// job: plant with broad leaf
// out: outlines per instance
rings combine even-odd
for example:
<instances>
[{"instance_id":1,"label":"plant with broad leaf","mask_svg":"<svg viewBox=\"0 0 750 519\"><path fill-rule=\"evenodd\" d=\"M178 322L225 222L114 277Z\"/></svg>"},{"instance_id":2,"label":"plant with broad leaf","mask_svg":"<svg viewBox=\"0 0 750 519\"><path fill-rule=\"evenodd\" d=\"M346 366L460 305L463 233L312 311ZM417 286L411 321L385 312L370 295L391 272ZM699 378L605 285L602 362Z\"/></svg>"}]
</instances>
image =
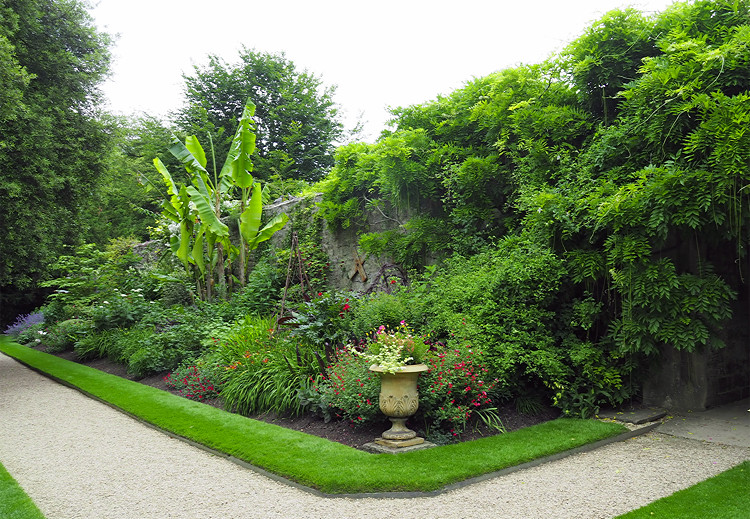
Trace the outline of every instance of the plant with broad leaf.
<instances>
[{"instance_id":1,"label":"plant with broad leaf","mask_svg":"<svg viewBox=\"0 0 750 519\"><path fill-rule=\"evenodd\" d=\"M214 296L212 287L215 280L220 296L226 296L226 284L225 265L233 259L239 260L240 285L245 286L247 255L284 226L288 220L288 216L282 213L276 216L261 229L261 220L263 205L263 194L260 183L255 181L251 174L253 167L251 157L255 150L254 116L255 106L249 99L245 107L227 157L222 169L217 171L215 155L211 144L212 173L207 169L208 157L196 136L188 136L183 143L175 136L169 150L182 164L191 176L191 185L177 185L164 164L158 158L154 158L154 165L165 181L168 197L163 206L163 215L179 225L179 235L171 238L171 249L189 273L195 277L199 292L203 298L211 300ZM239 206L239 246L232 245L228 226L220 220L223 200L233 188L238 188L241 195Z\"/></svg>"}]
</instances>

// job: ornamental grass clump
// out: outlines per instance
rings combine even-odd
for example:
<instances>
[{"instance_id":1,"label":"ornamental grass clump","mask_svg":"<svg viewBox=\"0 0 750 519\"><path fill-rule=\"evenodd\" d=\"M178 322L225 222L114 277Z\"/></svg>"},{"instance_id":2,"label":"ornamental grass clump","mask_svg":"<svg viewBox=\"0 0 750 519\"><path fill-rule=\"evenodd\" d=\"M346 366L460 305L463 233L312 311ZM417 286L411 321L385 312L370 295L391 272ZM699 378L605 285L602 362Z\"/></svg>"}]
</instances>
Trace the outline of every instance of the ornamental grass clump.
<instances>
[{"instance_id":1,"label":"ornamental grass clump","mask_svg":"<svg viewBox=\"0 0 750 519\"><path fill-rule=\"evenodd\" d=\"M375 333L373 340L369 345L366 351L360 354L368 361L379 366L383 372L393 374L405 366L423 363L429 347L422 338L414 336L406 323L403 320L395 330L391 330L381 325Z\"/></svg>"}]
</instances>

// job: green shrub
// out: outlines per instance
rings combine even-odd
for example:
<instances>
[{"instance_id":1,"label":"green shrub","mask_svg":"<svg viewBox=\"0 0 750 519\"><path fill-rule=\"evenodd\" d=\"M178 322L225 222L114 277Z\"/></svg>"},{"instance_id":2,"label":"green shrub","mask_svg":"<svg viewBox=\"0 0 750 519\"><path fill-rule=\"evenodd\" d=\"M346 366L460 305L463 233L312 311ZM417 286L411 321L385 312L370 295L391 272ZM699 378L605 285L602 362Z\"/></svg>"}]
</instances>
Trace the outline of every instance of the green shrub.
<instances>
[{"instance_id":1,"label":"green shrub","mask_svg":"<svg viewBox=\"0 0 750 519\"><path fill-rule=\"evenodd\" d=\"M350 337L351 313L353 294L332 291L330 292L320 292L310 301L304 303L293 313L296 326L291 333L311 346L322 351L331 352L347 343Z\"/></svg>"},{"instance_id":2,"label":"green shrub","mask_svg":"<svg viewBox=\"0 0 750 519\"><path fill-rule=\"evenodd\" d=\"M280 292L283 287L283 280L277 268L266 259L262 259L251 271L245 287L240 290L233 295L231 301L236 311L238 316L254 314L263 315L271 314L276 308L280 299ZM285 268L287 264L283 263Z\"/></svg>"},{"instance_id":3,"label":"green shrub","mask_svg":"<svg viewBox=\"0 0 750 519\"><path fill-rule=\"evenodd\" d=\"M378 403L380 387L380 378L378 374L369 371L370 361L348 349L344 349L337 352L336 359L327 369L327 377L316 383L312 381L311 390L317 393L320 397L313 399L307 398L313 402L322 401L328 406L330 415L347 420L353 424L360 425L377 421L381 421L385 418L380 412Z\"/></svg>"},{"instance_id":4,"label":"green shrub","mask_svg":"<svg viewBox=\"0 0 750 519\"><path fill-rule=\"evenodd\" d=\"M121 291L117 290L111 293L105 298L100 299L99 304L93 305L89 312L96 330L104 330L114 328L127 328L141 321L146 314L152 310L151 305L144 297L141 289L136 288L131 291Z\"/></svg>"},{"instance_id":5,"label":"green shrub","mask_svg":"<svg viewBox=\"0 0 750 519\"><path fill-rule=\"evenodd\" d=\"M446 432L455 439L463 433L467 425L477 413L492 407L497 379L493 379L484 362L483 354L466 342L453 348L440 348L430 353L425 362L429 369L418 378L420 396L418 416L426 430Z\"/></svg>"},{"instance_id":6,"label":"green shrub","mask_svg":"<svg viewBox=\"0 0 750 519\"><path fill-rule=\"evenodd\" d=\"M26 345L33 345L42 342L42 337L46 334L45 329L45 324L43 321L42 323L34 324L24 329L18 333L15 339L19 344Z\"/></svg>"},{"instance_id":7,"label":"green shrub","mask_svg":"<svg viewBox=\"0 0 750 519\"><path fill-rule=\"evenodd\" d=\"M103 351L110 360L127 365L131 356L142 347L145 342L150 340L154 333L153 327L142 326L126 329L118 329L110 330L106 337L101 343Z\"/></svg>"},{"instance_id":8,"label":"green shrub","mask_svg":"<svg viewBox=\"0 0 750 519\"><path fill-rule=\"evenodd\" d=\"M269 319L248 318L218 346L219 357L226 366L223 378L222 395L226 408L245 415L271 412L283 414L299 414L302 409L297 393L300 388L306 387L310 378L315 379L321 370L322 359L297 339L281 332L273 333L271 328L273 321Z\"/></svg>"},{"instance_id":9,"label":"green shrub","mask_svg":"<svg viewBox=\"0 0 750 519\"><path fill-rule=\"evenodd\" d=\"M69 319L58 323L49 328L43 338L42 343L46 348L48 352L60 352L72 350L77 341L81 340L92 328L91 322L80 319Z\"/></svg>"},{"instance_id":10,"label":"green shrub","mask_svg":"<svg viewBox=\"0 0 750 519\"><path fill-rule=\"evenodd\" d=\"M211 353L192 361L186 361L180 364L175 370L164 377L167 387L178 391L180 395L192 400L201 401L216 397L220 394L225 366L219 362L216 353Z\"/></svg>"},{"instance_id":11,"label":"green shrub","mask_svg":"<svg viewBox=\"0 0 750 519\"><path fill-rule=\"evenodd\" d=\"M93 331L82 338L74 345L74 350L78 359L86 361L89 360L107 357L114 347L115 342L122 333L121 329L110 329L101 331Z\"/></svg>"},{"instance_id":12,"label":"green shrub","mask_svg":"<svg viewBox=\"0 0 750 519\"><path fill-rule=\"evenodd\" d=\"M141 346L128 357L128 373L138 379L145 377L172 369L182 360L181 352L173 349L166 349L163 345L147 339L141 342Z\"/></svg>"},{"instance_id":13,"label":"green shrub","mask_svg":"<svg viewBox=\"0 0 750 519\"><path fill-rule=\"evenodd\" d=\"M353 300L351 316L351 335L357 339L364 339L372 336L381 325L391 329L397 328L402 321L408 322L418 330L423 320L423 316L418 305L414 304L411 289L407 287L402 287L391 293L379 292Z\"/></svg>"}]
</instances>

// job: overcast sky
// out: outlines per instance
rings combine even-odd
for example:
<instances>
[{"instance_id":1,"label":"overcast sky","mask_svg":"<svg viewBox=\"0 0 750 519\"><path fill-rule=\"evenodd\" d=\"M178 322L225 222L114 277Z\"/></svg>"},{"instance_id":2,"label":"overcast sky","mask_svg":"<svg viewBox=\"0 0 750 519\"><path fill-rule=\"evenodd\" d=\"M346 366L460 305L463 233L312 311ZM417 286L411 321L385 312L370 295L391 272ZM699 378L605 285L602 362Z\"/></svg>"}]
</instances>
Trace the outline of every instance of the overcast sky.
<instances>
[{"instance_id":1,"label":"overcast sky","mask_svg":"<svg viewBox=\"0 0 750 519\"><path fill-rule=\"evenodd\" d=\"M341 107L350 128L361 114L366 125L365 140L374 141L388 118L387 108L426 102L463 86L467 81L520 63L539 63L580 35L588 24L613 8L632 6L644 12L662 11L672 0L516 0L467 0L463 2L436 0L381 0L377 2L350 0L201 0L99 0L91 12L99 29L116 36L111 79L103 86L112 111L125 114L140 112L162 117L182 105L183 73L192 73L194 65L205 65L208 54L216 54L229 63L237 62L241 46L260 51L285 54L300 70L305 69L321 78L325 85L337 85L336 101Z\"/></svg>"}]
</instances>

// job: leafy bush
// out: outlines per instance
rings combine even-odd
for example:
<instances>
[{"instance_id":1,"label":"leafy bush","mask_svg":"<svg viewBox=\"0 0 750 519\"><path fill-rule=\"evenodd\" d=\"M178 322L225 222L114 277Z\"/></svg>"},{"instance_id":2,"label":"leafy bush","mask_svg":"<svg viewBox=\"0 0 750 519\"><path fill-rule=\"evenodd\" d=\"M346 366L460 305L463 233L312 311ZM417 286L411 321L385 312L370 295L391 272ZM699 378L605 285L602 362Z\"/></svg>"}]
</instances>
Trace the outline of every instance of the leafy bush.
<instances>
[{"instance_id":1,"label":"leafy bush","mask_svg":"<svg viewBox=\"0 0 750 519\"><path fill-rule=\"evenodd\" d=\"M273 312L278 304L280 291L283 281L277 269L266 259L262 259L252 270L247 281L246 286L232 296L231 302L235 306L238 316L253 314L267 315Z\"/></svg>"},{"instance_id":2,"label":"leafy bush","mask_svg":"<svg viewBox=\"0 0 750 519\"><path fill-rule=\"evenodd\" d=\"M44 322L39 324L34 324L20 332L16 337L17 342L24 345L32 345L41 343L43 338L47 333L45 330L45 326Z\"/></svg>"},{"instance_id":3,"label":"leafy bush","mask_svg":"<svg viewBox=\"0 0 750 519\"><path fill-rule=\"evenodd\" d=\"M422 322L423 316L418 305L414 304L413 287L402 287L391 293L379 292L353 300L351 316L351 335L356 338L362 339L373 335L380 325L393 329L397 328L401 322L405 321L413 325Z\"/></svg>"},{"instance_id":4,"label":"leafy bush","mask_svg":"<svg viewBox=\"0 0 750 519\"><path fill-rule=\"evenodd\" d=\"M73 349L75 343L83 338L87 333L91 331L91 322L79 319L70 319L65 321L58 323L47 330L47 332L41 342L46 347L48 352L61 352Z\"/></svg>"},{"instance_id":5,"label":"leafy bush","mask_svg":"<svg viewBox=\"0 0 750 519\"><path fill-rule=\"evenodd\" d=\"M221 390L221 378L225 367L215 360L208 356L192 362L184 362L174 371L163 377L168 388L177 390L180 395L192 400L201 401L217 397Z\"/></svg>"},{"instance_id":6,"label":"leafy bush","mask_svg":"<svg viewBox=\"0 0 750 519\"><path fill-rule=\"evenodd\" d=\"M463 432L475 413L490 408L492 401L491 397L497 383L485 365L482 353L474 350L470 344L464 343L452 348L441 348L431 353L426 360L428 371L422 374L418 380L420 399L418 412L427 430L448 432L453 437L457 437Z\"/></svg>"},{"instance_id":7,"label":"leafy bush","mask_svg":"<svg viewBox=\"0 0 750 519\"><path fill-rule=\"evenodd\" d=\"M313 347L330 352L348 342L350 335L351 312L352 294L331 291L326 293L320 292L310 301L303 303L299 309L294 312L294 321L298 326L294 328L292 334L300 338Z\"/></svg>"},{"instance_id":8,"label":"leafy bush","mask_svg":"<svg viewBox=\"0 0 750 519\"><path fill-rule=\"evenodd\" d=\"M100 304L92 306L89 312L96 330L104 330L114 328L127 328L141 321L146 314L152 310L151 305L147 302L142 293L142 289L137 288L130 291L114 291L105 299L100 300Z\"/></svg>"},{"instance_id":9,"label":"leafy bush","mask_svg":"<svg viewBox=\"0 0 750 519\"><path fill-rule=\"evenodd\" d=\"M116 341L123 331L119 329L111 329L100 331L93 331L82 338L74 344L74 350L78 359L85 361L95 359L108 357L111 351L114 351Z\"/></svg>"},{"instance_id":10,"label":"leafy bush","mask_svg":"<svg viewBox=\"0 0 750 519\"><path fill-rule=\"evenodd\" d=\"M350 349L342 349L337 352L336 361L327 367L327 377L316 383L312 381L311 392L315 392L320 395L319 399L329 407L329 413L357 425L368 423L384 418L380 412L378 403L380 387L380 378L378 374L369 371L370 361L355 353ZM315 403L318 399L306 398Z\"/></svg>"}]
</instances>

